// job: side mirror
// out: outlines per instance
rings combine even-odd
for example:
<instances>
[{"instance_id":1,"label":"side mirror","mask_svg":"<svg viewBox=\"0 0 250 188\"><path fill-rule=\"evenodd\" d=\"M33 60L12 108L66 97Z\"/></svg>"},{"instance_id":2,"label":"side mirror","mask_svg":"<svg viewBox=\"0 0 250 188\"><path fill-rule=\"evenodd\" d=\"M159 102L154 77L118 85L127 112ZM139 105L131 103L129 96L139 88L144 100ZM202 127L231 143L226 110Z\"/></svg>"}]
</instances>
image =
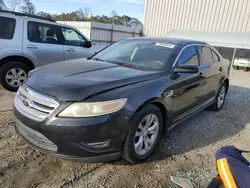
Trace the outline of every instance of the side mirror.
<instances>
[{"instance_id":1,"label":"side mirror","mask_svg":"<svg viewBox=\"0 0 250 188\"><path fill-rule=\"evenodd\" d=\"M186 65L184 64L180 65L178 65L178 66L174 68L174 73L188 73L192 74L200 72L199 71L199 69L197 65L187 64Z\"/></svg>"},{"instance_id":2,"label":"side mirror","mask_svg":"<svg viewBox=\"0 0 250 188\"><path fill-rule=\"evenodd\" d=\"M83 47L88 48L92 47L92 45L91 41L85 41L82 45Z\"/></svg>"}]
</instances>

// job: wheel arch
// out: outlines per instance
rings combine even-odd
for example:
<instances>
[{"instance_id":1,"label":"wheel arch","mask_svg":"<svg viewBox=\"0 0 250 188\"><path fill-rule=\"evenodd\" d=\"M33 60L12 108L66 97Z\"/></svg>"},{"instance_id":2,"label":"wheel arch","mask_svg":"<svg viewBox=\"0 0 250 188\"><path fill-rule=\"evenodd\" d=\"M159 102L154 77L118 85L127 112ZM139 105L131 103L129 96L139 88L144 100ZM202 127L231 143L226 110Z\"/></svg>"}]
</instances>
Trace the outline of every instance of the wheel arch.
<instances>
[{"instance_id":1,"label":"wheel arch","mask_svg":"<svg viewBox=\"0 0 250 188\"><path fill-rule=\"evenodd\" d=\"M227 92L229 88L229 79L227 78L225 78L222 83L225 83L227 86Z\"/></svg>"},{"instance_id":2,"label":"wheel arch","mask_svg":"<svg viewBox=\"0 0 250 188\"><path fill-rule=\"evenodd\" d=\"M157 107L158 107L162 114L163 122L163 130L165 130L168 117L168 113L166 108L164 104L163 103L160 98L152 98L146 101L138 107L134 114L139 111L143 109L146 106L150 104L155 105ZM134 115L130 118L132 119Z\"/></svg>"},{"instance_id":3,"label":"wheel arch","mask_svg":"<svg viewBox=\"0 0 250 188\"><path fill-rule=\"evenodd\" d=\"M31 70L35 68L35 66L33 62L28 58L23 56L9 56L2 58L0 61L0 67L7 63L11 61L17 61L23 63Z\"/></svg>"}]
</instances>

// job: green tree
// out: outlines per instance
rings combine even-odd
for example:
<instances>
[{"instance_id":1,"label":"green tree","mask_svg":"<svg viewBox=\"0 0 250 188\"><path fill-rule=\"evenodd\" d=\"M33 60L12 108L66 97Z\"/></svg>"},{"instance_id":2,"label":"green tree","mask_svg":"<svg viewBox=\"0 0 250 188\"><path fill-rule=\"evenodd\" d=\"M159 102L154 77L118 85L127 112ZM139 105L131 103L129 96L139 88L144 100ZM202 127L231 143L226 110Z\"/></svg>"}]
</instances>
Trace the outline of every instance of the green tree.
<instances>
[{"instance_id":1,"label":"green tree","mask_svg":"<svg viewBox=\"0 0 250 188\"><path fill-rule=\"evenodd\" d=\"M82 20L83 19L85 18L85 15L82 8L78 9L76 12L78 13L76 13L78 18Z\"/></svg>"},{"instance_id":2,"label":"green tree","mask_svg":"<svg viewBox=\"0 0 250 188\"><path fill-rule=\"evenodd\" d=\"M92 11L90 8L84 8L84 14L86 19L88 19Z\"/></svg>"},{"instance_id":3,"label":"green tree","mask_svg":"<svg viewBox=\"0 0 250 188\"><path fill-rule=\"evenodd\" d=\"M36 10L34 4L30 1L32 0L23 0L23 4L19 9L20 12L28 14L35 14Z\"/></svg>"},{"instance_id":4,"label":"green tree","mask_svg":"<svg viewBox=\"0 0 250 188\"><path fill-rule=\"evenodd\" d=\"M103 23L121 25L135 28L142 27L142 24L138 19L130 17L126 15L120 16L116 13L118 12L112 11L109 16L104 15L100 16L98 15L89 17L89 15L91 11L90 9L79 9L79 10L69 13L64 13L56 15L52 15L48 13L42 12L37 13L37 15L48 18L53 18L54 20L61 21L93 21Z\"/></svg>"},{"instance_id":5,"label":"green tree","mask_svg":"<svg viewBox=\"0 0 250 188\"><path fill-rule=\"evenodd\" d=\"M20 6L21 2L21 0L8 0L7 3L8 9L12 11L16 11L16 9Z\"/></svg>"},{"instance_id":6,"label":"green tree","mask_svg":"<svg viewBox=\"0 0 250 188\"><path fill-rule=\"evenodd\" d=\"M52 19L53 18L51 14L41 11L42 12L38 12L37 15L38 16L45 17L43 18L48 18Z\"/></svg>"},{"instance_id":7,"label":"green tree","mask_svg":"<svg viewBox=\"0 0 250 188\"><path fill-rule=\"evenodd\" d=\"M0 0L0 10L6 10L7 8L5 4L4 0Z\"/></svg>"}]
</instances>

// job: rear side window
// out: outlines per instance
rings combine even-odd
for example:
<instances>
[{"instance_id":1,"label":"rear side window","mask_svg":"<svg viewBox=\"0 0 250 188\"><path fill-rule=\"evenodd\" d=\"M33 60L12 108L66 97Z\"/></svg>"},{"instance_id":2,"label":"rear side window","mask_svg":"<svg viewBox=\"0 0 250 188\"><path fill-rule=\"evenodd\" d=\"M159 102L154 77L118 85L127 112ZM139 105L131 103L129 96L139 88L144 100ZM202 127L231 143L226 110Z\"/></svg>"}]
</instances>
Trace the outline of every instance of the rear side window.
<instances>
[{"instance_id":1,"label":"rear side window","mask_svg":"<svg viewBox=\"0 0 250 188\"><path fill-rule=\"evenodd\" d=\"M220 61L220 59L218 55L213 51L212 50L213 59L215 63Z\"/></svg>"},{"instance_id":2,"label":"rear side window","mask_svg":"<svg viewBox=\"0 0 250 188\"><path fill-rule=\"evenodd\" d=\"M200 52L201 58L201 65L208 65L212 64L214 60L213 61L213 57L211 49L207 47L203 46L199 46L198 48Z\"/></svg>"},{"instance_id":3,"label":"rear side window","mask_svg":"<svg viewBox=\"0 0 250 188\"><path fill-rule=\"evenodd\" d=\"M14 34L16 24L16 20L12 18L2 17L0 17L0 39L12 39Z\"/></svg>"},{"instance_id":4,"label":"rear side window","mask_svg":"<svg viewBox=\"0 0 250 188\"><path fill-rule=\"evenodd\" d=\"M42 43L55 44L64 44L64 37L62 33L62 31L60 27L54 25L41 23L35 22L28 22L28 40L32 42Z\"/></svg>"},{"instance_id":5,"label":"rear side window","mask_svg":"<svg viewBox=\"0 0 250 188\"><path fill-rule=\"evenodd\" d=\"M181 54L178 60L178 64L180 65L181 64L190 64L199 66L198 56L197 51L195 46L190 46L186 48L185 48Z\"/></svg>"}]
</instances>

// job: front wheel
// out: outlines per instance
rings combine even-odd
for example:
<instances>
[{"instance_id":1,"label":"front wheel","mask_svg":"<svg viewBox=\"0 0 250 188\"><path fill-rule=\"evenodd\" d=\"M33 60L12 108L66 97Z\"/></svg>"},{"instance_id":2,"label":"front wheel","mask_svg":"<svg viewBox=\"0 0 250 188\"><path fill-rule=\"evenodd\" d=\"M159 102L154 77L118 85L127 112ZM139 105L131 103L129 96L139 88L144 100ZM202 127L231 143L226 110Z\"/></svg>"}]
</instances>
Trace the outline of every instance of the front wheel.
<instances>
[{"instance_id":1,"label":"front wheel","mask_svg":"<svg viewBox=\"0 0 250 188\"><path fill-rule=\"evenodd\" d=\"M132 163L138 163L142 162L148 158L151 155L155 148L160 138L162 132L163 126L163 119L162 114L160 110L157 106L151 104L149 105L148 105L140 111L135 114L134 115L131 121L130 125L130 129L124 143L122 155L123 158L128 161Z\"/></svg>"},{"instance_id":2,"label":"front wheel","mask_svg":"<svg viewBox=\"0 0 250 188\"><path fill-rule=\"evenodd\" d=\"M24 63L13 61L14 62L9 62L3 65L0 69L0 82L2 86L6 89L10 91L14 91L14 92L18 90L19 86L23 84L27 77L29 70L29 69Z\"/></svg>"},{"instance_id":3,"label":"front wheel","mask_svg":"<svg viewBox=\"0 0 250 188\"><path fill-rule=\"evenodd\" d=\"M224 104L226 98L227 92L227 84L225 83L224 82L221 86L216 98L216 101L212 104L211 109L212 110L216 111L220 111L222 108Z\"/></svg>"}]
</instances>

